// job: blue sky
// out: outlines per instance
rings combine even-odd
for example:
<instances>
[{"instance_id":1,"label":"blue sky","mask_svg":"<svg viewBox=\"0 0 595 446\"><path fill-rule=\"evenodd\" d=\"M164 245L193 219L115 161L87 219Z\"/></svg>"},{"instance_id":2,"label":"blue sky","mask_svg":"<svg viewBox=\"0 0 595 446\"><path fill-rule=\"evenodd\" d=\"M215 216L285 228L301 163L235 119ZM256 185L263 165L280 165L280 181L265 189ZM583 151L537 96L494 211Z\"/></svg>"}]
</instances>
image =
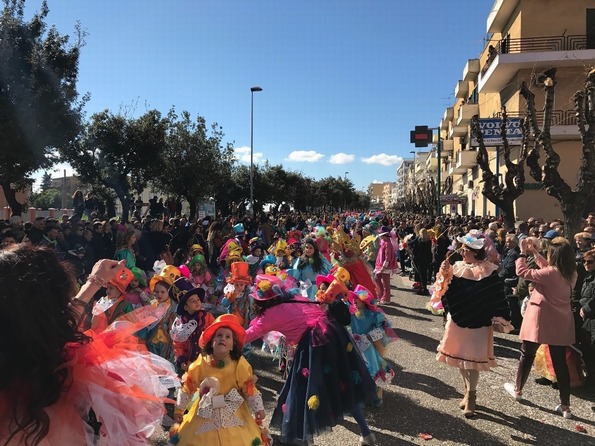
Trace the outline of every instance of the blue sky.
<instances>
[{"instance_id":1,"label":"blue sky","mask_svg":"<svg viewBox=\"0 0 595 446\"><path fill-rule=\"evenodd\" d=\"M264 91L254 94L254 162L269 162L314 178L346 176L359 191L373 182L395 181L397 164L415 148L409 142L409 132L416 125L437 126L447 106L452 105L454 89L468 58L478 57L484 47L486 20L493 0L288 0L48 0L50 12L47 23L56 25L61 33L73 35L77 20L88 33L80 59L79 92L92 95L86 109L88 115L104 109L125 110L134 117L154 108L166 113L172 106L204 117L209 124L217 121L225 133L224 142L232 142L241 162L250 162L250 86L260 86ZM41 0L27 0L27 18L40 7ZM58 166L54 176L61 176L64 166Z\"/></svg>"}]
</instances>

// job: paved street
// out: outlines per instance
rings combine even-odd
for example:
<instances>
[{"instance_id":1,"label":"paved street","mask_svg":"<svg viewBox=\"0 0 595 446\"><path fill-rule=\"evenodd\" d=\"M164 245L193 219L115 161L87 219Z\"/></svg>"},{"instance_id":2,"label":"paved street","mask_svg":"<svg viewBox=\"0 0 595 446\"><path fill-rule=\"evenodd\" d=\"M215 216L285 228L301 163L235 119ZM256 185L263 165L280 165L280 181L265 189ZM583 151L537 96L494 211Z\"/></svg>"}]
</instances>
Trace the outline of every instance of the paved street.
<instances>
[{"instance_id":1,"label":"paved street","mask_svg":"<svg viewBox=\"0 0 595 446\"><path fill-rule=\"evenodd\" d=\"M457 370L435 361L435 351L442 334L442 319L427 312L424 307L428 298L416 295L411 289L411 282L405 278L393 277L393 303L383 307L400 339L388 347L388 357L397 364L397 374L389 391L385 391L383 407L366 411L368 420L380 446L418 445L595 445L595 413L590 409L595 402L587 400L579 391L573 393L571 403L574 419L566 420L552 411L558 402L557 390L534 383L532 375L524 390L525 402L517 403L503 391L503 383L511 380L516 369L519 343L516 335L498 335L495 341L496 353L500 366L493 371L481 374L478 389L478 409L474 419L464 419L458 406L461 394L462 381ZM269 417L272 412L276 395L282 384L274 362L266 355L258 351L252 361L259 379L258 384L263 394ZM316 439L316 446L358 445L359 435L354 419L348 418L344 424ZM419 434L429 434L434 438L423 440ZM577 426L585 428L586 433L578 432Z\"/></svg>"}]
</instances>

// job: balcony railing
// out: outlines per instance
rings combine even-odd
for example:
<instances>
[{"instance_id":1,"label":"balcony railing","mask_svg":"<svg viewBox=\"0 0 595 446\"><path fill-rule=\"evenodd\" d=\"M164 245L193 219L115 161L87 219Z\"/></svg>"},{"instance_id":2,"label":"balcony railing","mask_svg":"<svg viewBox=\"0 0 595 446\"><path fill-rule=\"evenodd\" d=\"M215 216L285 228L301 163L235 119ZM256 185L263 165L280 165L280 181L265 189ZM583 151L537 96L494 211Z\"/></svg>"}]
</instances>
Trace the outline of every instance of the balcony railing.
<instances>
[{"instance_id":1,"label":"balcony railing","mask_svg":"<svg viewBox=\"0 0 595 446\"><path fill-rule=\"evenodd\" d=\"M573 110L552 110L552 120L551 125L553 126L576 125L577 122L576 117L576 112ZM508 117L522 117L522 118L526 117L526 112L511 111L507 111ZM542 110L536 110L535 114L538 121L540 124L543 120L544 114L545 112ZM497 118L501 118L501 114L502 113L498 112L495 117Z\"/></svg>"},{"instance_id":2,"label":"balcony railing","mask_svg":"<svg viewBox=\"0 0 595 446\"><path fill-rule=\"evenodd\" d=\"M505 38L501 40L490 50L485 64L481 71L482 77L491 65L497 55L502 54L530 52L540 52L569 51L589 49L590 45L587 44L587 36L583 35L570 35L566 36L558 36L515 38Z\"/></svg>"}]
</instances>

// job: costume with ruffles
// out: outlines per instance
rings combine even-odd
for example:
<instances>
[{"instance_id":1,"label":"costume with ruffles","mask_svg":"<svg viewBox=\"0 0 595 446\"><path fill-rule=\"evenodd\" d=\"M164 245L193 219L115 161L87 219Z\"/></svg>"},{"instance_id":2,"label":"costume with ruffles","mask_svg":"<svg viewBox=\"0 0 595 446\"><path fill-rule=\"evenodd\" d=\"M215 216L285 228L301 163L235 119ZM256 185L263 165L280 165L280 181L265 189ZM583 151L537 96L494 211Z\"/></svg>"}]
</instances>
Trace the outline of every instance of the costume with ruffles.
<instances>
[{"instance_id":1,"label":"costume with ruffles","mask_svg":"<svg viewBox=\"0 0 595 446\"><path fill-rule=\"evenodd\" d=\"M147 445L149 438L160 426L165 410L164 403L168 394L168 387L178 386L179 382L171 363L147 351L133 334L156 319L145 313L139 322L117 321L101 332L89 330L84 333L93 339L87 343L70 343L65 346L65 356L68 361L60 367L68 369L68 377L63 394L56 403L44 409L51 421L48 433L38 446L70 445L131 446ZM0 394L0 413L6 413L14 395ZM99 424L99 435L95 436L94 430L87 422L91 409ZM7 439L9 429L7 420L3 418L0 422L0 438ZM22 435L17 435L8 446L24 444ZM22 393L27 383L14 389Z\"/></svg>"},{"instance_id":2,"label":"costume with ruffles","mask_svg":"<svg viewBox=\"0 0 595 446\"><path fill-rule=\"evenodd\" d=\"M150 305L156 308L161 307L166 309L161 318L157 321L138 333L139 338L144 339L147 347L149 351L158 355L174 364L175 358L173 343L170 333L174 321L176 317L175 311L176 305L171 301L161 304L155 300Z\"/></svg>"},{"instance_id":3,"label":"costume with ruffles","mask_svg":"<svg viewBox=\"0 0 595 446\"><path fill-rule=\"evenodd\" d=\"M374 311L368 308L354 311L351 317L351 332L356 343L359 349L362 353L367 363L367 367L377 386L382 387L390 383L394 375L394 371L388 362L383 357L386 345L392 341L396 340L396 336L389 324L382 310Z\"/></svg>"},{"instance_id":4,"label":"costume with ruffles","mask_svg":"<svg viewBox=\"0 0 595 446\"><path fill-rule=\"evenodd\" d=\"M510 310L504 294L504 286L497 274L497 265L484 259L475 263L457 262L452 266L438 273L434 292L430 304L441 301L448 314L443 337L438 347L437 360L451 366L467 370L488 370L497 365L494 355L493 338L493 326L502 326L504 330L510 330Z\"/></svg>"},{"instance_id":5,"label":"costume with ruffles","mask_svg":"<svg viewBox=\"0 0 595 446\"><path fill-rule=\"evenodd\" d=\"M189 409L177 431L173 436L171 443L180 446L200 446L204 445L215 446L250 446L254 444L266 445L268 440L266 433L256 422L252 414L264 409L261 395L255 386L256 378L249 363L242 357L238 360L233 360L222 367L209 355L201 355L190 366L178 395L175 412L182 413L190 405ZM192 402L192 398L198 392L199 397Z\"/></svg>"},{"instance_id":6,"label":"costume with ruffles","mask_svg":"<svg viewBox=\"0 0 595 446\"><path fill-rule=\"evenodd\" d=\"M201 350L198 344L200 336L205 329L214 322L215 318L212 314L202 309L191 315L187 313L185 315L176 317L170 332L173 342L176 367L181 368L182 364L189 364L197 359Z\"/></svg>"},{"instance_id":7,"label":"costume with ruffles","mask_svg":"<svg viewBox=\"0 0 595 446\"><path fill-rule=\"evenodd\" d=\"M375 384L366 367L365 362L346 329L332 318L327 318L325 312L319 305L301 297L294 297L268 309L262 314L253 319L246 333L246 341L250 342L263 337L269 332L275 330L281 332L289 345L297 345L293 362L289 375L279 395L276 407L270 425L280 430L281 442L299 445L312 444L314 435L327 431L343 420L343 416L360 403L371 404L375 401Z\"/></svg>"}]
</instances>

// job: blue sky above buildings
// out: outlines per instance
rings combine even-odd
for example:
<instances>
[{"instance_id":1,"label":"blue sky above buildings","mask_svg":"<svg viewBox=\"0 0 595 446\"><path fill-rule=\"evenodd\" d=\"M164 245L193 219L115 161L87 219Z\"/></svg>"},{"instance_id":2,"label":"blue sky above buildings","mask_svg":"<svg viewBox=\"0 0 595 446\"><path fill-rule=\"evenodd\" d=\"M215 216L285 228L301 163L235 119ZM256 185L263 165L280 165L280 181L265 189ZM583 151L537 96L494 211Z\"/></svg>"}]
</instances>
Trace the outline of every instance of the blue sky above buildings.
<instances>
[{"instance_id":1,"label":"blue sky above buildings","mask_svg":"<svg viewBox=\"0 0 595 446\"><path fill-rule=\"evenodd\" d=\"M487 16L493 0L310 0L290 1L268 0L48 0L50 11L47 23L56 25L60 33L73 34L77 20L88 34L80 57L79 92L92 95L86 109L88 115L105 109L137 116L154 107L165 114L172 106L204 117L209 124L217 121L225 133L224 142L233 142L240 162L250 163L250 87L259 86L264 90L254 94L254 160L261 163L266 161L317 179L328 176L347 177L359 191L372 182L395 181L396 169L402 158L410 157L409 131L417 125L437 126L447 106L452 106L454 89L468 59L478 57L485 45ZM27 18L42 5L40 0L27 0ZM62 176L64 167L71 174L69 166L57 166L54 176Z\"/></svg>"}]
</instances>

